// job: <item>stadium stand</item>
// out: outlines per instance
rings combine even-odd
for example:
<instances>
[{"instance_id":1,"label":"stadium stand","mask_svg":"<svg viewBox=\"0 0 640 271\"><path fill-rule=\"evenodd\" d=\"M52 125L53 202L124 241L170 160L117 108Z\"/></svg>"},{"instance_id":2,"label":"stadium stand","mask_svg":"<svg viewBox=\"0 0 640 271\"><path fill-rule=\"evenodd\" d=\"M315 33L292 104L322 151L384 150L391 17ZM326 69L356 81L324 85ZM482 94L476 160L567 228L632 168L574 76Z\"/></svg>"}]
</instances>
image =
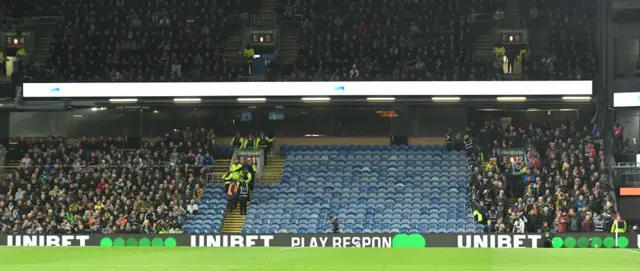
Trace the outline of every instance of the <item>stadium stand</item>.
<instances>
[{"instance_id":1,"label":"stadium stand","mask_svg":"<svg viewBox=\"0 0 640 271\"><path fill-rule=\"evenodd\" d=\"M137 2L125 1L80 1L69 0L60 2L61 6L58 27L53 36L54 40L49 47L50 55L45 63L30 65L23 81L107 82L158 81L235 81L240 71L231 62L227 62L222 56L223 46L230 27L226 24L228 15L238 13L240 8L237 1L183 1L172 3L168 1Z\"/></svg>"},{"instance_id":2,"label":"stadium stand","mask_svg":"<svg viewBox=\"0 0 640 271\"><path fill-rule=\"evenodd\" d=\"M372 232L472 232L476 231L468 204L468 181L469 175L464 154L453 151L442 150L440 146L414 146L280 146L281 154L286 156L286 165L281 184L257 186L251 208L245 222L243 232L303 233L332 232L327 226L329 217L336 216L342 219L343 232L367 233Z\"/></svg>"},{"instance_id":3,"label":"stadium stand","mask_svg":"<svg viewBox=\"0 0 640 271\"><path fill-rule=\"evenodd\" d=\"M475 40L474 25L466 18L473 13L493 13L494 6L485 1L476 2L477 5L467 5L461 1L383 1L382 3L369 1L301 1L297 6L304 18L299 56L291 69L292 80L454 80L485 79L484 67L474 67L472 59L473 44Z\"/></svg>"},{"instance_id":4,"label":"stadium stand","mask_svg":"<svg viewBox=\"0 0 640 271\"><path fill-rule=\"evenodd\" d=\"M488 232L589 232L594 230L594 219L599 218L605 219L615 217L614 199L609 196L608 171L604 162L603 147L599 129L580 126L574 122L564 122L555 128L548 125L532 125L523 128L508 126L503 129L500 123L495 121L486 121L483 127L470 127L471 134L480 147L471 180L471 189L474 202L474 209L482 213L486 220L492 220L487 228ZM527 151L528 163L515 161L505 161L500 152L501 148L522 148ZM479 156L484 156L492 162L482 166Z\"/></svg>"},{"instance_id":5,"label":"stadium stand","mask_svg":"<svg viewBox=\"0 0 640 271\"><path fill-rule=\"evenodd\" d=\"M532 41L532 43L540 42L546 45L539 48L539 57L532 59L529 63L530 79L541 80L596 80L596 37L595 33L596 27L596 1L590 0L547 1L525 0L522 5L529 12L524 12L530 26L548 29L548 37L541 37L539 41Z\"/></svg>"},{"instance_id":6,"label":"stadium stand","mask_svg":"<svg viewBox=\"0 0 640 271\"><path fill-rule=\"evenodd\" d=\"M154 142L146 141L142 149L126 149L126 142L121 138L85 138L77 140L59 138L16 140L8 157L22 157L14 172L5 172L8 176L0 180L0 232L17 234L92 233L179 233L183 231L183 223L186 230L213 232L218 231L224 215L226 202L222 192L223 185L205 184L205 175L214 170L213 159L200 159L205 155L205 150L192 147L202 143L191 133L173 133Z\"/></svg>"},{"instance_id":7,"label":"stadium stand","mask_svg":"<svg viewBox=\"0 0 640 271\"><path fill-rule=\"evenodd\" d=\"M477 47L497 42L495 36L486 35L495 27L530 28L531 32L524 73L526 77L507 77L538 80L596 79L595 36L595 0L541 1L534 0L512 1L384 1L380 3L369 1L318 1L300 0L283 2L277 16L285 19L301 18L297 39L284 41L279 46L295 48L293 57L282 57L276 66L283 79L293 81L350 80L506 80L502 67L494 65L495 59L477 51ZM50 55L43 61L31 61L19 74L23 82L63 81L68 82L195 81L237 81L246 66L226 56L225 40L236 28L229 26L231 18L240 14L255 13L258 5L245 4L241 1L190 1L173 4L168 1L155 1L144 4L125 1L59 1L39 2L26 9L11 3L6 10L24 10L25 15L44 14L59 16L59 24L48 49ZM506 11L506 19L491 18L499 10Z\"/></svg>"}]
</instances>

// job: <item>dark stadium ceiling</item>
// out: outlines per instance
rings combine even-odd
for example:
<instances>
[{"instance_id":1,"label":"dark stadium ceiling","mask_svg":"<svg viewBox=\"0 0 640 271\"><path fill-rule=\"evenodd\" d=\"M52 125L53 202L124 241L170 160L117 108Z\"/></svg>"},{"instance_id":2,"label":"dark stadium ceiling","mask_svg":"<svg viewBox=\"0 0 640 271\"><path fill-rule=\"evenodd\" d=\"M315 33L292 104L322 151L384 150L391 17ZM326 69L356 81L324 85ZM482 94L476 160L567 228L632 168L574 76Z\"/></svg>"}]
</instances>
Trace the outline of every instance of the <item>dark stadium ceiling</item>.
<instances>
[{"instance_id":1,"label":"dark stadium ceiling","mask_svg":"<svg viewBox=\"0 0 640 271\"><path fill-rule=\"evenodd\" d=\"M16 101L6 101L0 102L0 110L27 111L55 111L59 110L100 108L111 109L117 108L124 109L139 109L179 107L210 108L276 108L280 107L293 108L324 107L346 107L397 108L407 106L411 107L422 106L442 106L499 109L525 109L529 108L550 109L567 109L583 107L595 103L590 96L573 96L569 97L553 96L506 97L484 96L442 97L410 97L406 96L400 97L346 97L277 97L255 98L175 98L128 98L100 99L92 98L56 99L24 99Z\"/></svg>"}]
</instances>

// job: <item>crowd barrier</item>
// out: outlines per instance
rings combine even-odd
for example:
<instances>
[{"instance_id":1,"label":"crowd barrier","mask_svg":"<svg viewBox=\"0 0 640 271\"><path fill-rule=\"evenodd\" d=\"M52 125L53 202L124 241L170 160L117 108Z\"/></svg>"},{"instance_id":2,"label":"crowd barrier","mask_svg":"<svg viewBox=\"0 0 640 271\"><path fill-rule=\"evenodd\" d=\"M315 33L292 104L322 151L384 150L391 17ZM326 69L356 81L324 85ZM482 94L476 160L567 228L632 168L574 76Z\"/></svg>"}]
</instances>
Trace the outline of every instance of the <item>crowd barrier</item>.
<instances>
[{"instance_id":1,"label":"crowd barrier","mask_svg":"<svg viewBox=\"0 0 640 271\"><path fill-rule=\"evenodd\" d=\"M414 248L437 247L470 248L542 248L546 247L559 248L616 248L616 235L605 233L601 234L595 233L582 234L576 233L546 236L539 234L324 234L274 234L254 235L250 234L180 235L148 235L136 234L114 235L0 235L0 246L88 246L111 247L268 247L349 247L372 248ZM640 248L640 234L620 234L617 238L617 248Z\"/></svg>"}]
</instances>

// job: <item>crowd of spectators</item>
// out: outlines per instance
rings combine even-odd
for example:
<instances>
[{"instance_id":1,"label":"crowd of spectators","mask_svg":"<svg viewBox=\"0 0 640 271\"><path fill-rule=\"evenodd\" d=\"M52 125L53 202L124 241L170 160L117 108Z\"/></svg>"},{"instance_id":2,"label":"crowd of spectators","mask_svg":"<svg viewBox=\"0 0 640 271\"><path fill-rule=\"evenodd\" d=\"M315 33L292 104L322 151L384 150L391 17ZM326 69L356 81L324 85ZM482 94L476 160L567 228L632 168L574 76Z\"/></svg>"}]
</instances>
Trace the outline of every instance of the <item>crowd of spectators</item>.
<instances>
[{"instance_id":1,"label":"crowd of spectators","mask_svg":"<svg viewBox=\"0 0 640 271\"><path fill-rule=\"evenodd\" d=\"M286 6L289 13L300 12L303 16L301 47L298 60L285 69L294 80L484 80L487 72L482 64L477 66L472 58L473 43L477 34L474 28L472 13L493 13L496 3L492 1L470 1L466 3L459 1L373 1L369 0L353 1L322 1L302 0L292 2Z\"/></svg>"},{"instance_id":2,"label":"crowd of spectators","mask_svg":"<svg viewBox=\"0 0 640 271\"><path fill-rule=\"evenodd\" d=\"M532 26L536 25L549 30L549 49L551 56L529 62L532 79L575 80L595 80L597 67L596 60L596 36L597 2L593 0L568 0L558 1L536 0L524 0L521 5L525 7L524 14Z\"/></svg>"},{"instance_id":3,"label":"crowd of spectators","mask_svg":"<svg viewBox=\"0 0 640 271\"><path fill-rule=\"evenodd\" d=\"M175 131L153 141L145 140L137 149L127 149L127 140L123 138L88 138L76 139L54 138L29 140L17 139L11 147L12 156L21 155L20 168L15 172L7 170L0 182L0 232L18 234L126 233L181 233L183 223L188 216L196 214L198 209L195 201L203 196L206 174L212 172L215 161L213 155L215 140L213 133L204 130L192 131L188 128L182 131Z\"/></svg>"},{"instance_id":4,"label":"crowd of spectators","mask_svg":"<svg viewBox=\"0 0 640 271\"><path fill-rule=\"evenodd\" d=\"M288 0L278 5L278 15L287 20L302 20L299 57L292 63L279 63L278 70L292 81L355 80L502 80L500 69L495 67L492 59L488 61L473 57L474 43L479 35L489 32L497 24L487 25L478 22L478 16L490 14L504 14L505 5L503 1L485 0L445 1L390 0L378 1L368 0L346 1ZM162 0L146 2L115 0L86 1L72 0L57 0L25 7L25 15L47 13L60 17L58 30L50 47L51 54L45 65L27 65L20 74L23 81L118 82L145 81L236 81L246 68L244 64L226 60L222 55L227 34L237 29L229 26L229 16L256 11L249 5L242 5L239 0L201 0L179 1ZM549 31L549 55L541 56L532 51L532 59L527 59L526 69L529 79L596 79L595 29L596 2L577 0L552 1L540 0L523 0L519 2L524 26L540 24ZM6 10L23 9L17 4L3 4Z\"/></svg>"},{"instance_id":5,"label":"crowd of spectators","mask_svg":"<svg viewBox=\"0 0 640 271\"><path fill-rule=\"evenodd\" d=\"M473 155L472 197L477 210L483 215L486 231L499 233L508 232L594 232L594 219L615 218L614 200L608 195L608 176L599 129L567 121L556 127L552 127L547 124L537 125L531 123L528 127L502 126L499 122L488 121L482 126L471 125L468 129L468 134L475 140L478 151ZM507 156L505 149L522 150L525 156ZM480 163L483 158L488 161L485 166ZM511 199L518 199L514 203Z\"/></svg>"},{"instance_id":6,"label":"crowd of spectators","mask_svg":"<svg viewBox=\"0 0 640 271\"><path fill-rule=\"evenodd\" d=\"M229 15L237 14L241 7L236 0L213 1L209 0L173 1L164 0L141 2L135 1L113 0L89 1L67 0L60 3L59 15L59 27L54 36L54 41L50 46L50 56L45 66L31 66L25 74L25 81L68 81L72 82L99 81L129 82L134 81L236 81L240 71L234 63L228 63L222 56L226 36L230 30L227 21Z\"/></svg>"}]
</instances>

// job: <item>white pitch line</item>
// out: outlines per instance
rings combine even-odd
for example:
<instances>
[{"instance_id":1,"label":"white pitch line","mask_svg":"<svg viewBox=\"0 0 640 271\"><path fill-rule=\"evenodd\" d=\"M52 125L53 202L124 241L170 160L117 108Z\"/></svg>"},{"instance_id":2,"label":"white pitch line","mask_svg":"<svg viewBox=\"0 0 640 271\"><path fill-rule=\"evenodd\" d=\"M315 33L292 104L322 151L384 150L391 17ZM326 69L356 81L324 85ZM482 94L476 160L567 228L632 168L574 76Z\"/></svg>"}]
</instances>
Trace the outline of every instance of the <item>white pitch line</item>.
<instances>
[{"instance_id":1,"label":"white pitch line","mask_svg":"<svg viewBox=\"0 0 640 271\"><path fill-rule=\"evenodd\" d=\"M628 249L618 249L620 250L628 252L640 254L640 251L636 250Z\"/></svg>"},{"instance_id":2,"label":"white pitch line","mask_svg":"<svg viewBox=\"0 0 640 271\"><path fill-rule=\"evenodd\" d=\"M302 248L300 247L285 247L287 248L283 248L279 249L282 251L287 250L292 250Z\"/></svg>"}]
</instances>

